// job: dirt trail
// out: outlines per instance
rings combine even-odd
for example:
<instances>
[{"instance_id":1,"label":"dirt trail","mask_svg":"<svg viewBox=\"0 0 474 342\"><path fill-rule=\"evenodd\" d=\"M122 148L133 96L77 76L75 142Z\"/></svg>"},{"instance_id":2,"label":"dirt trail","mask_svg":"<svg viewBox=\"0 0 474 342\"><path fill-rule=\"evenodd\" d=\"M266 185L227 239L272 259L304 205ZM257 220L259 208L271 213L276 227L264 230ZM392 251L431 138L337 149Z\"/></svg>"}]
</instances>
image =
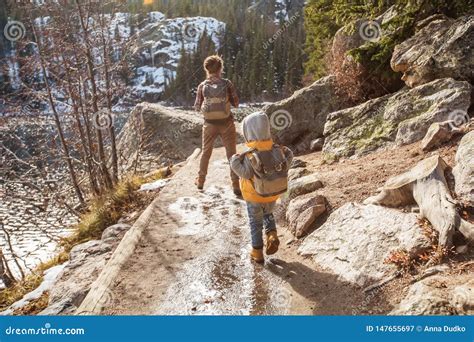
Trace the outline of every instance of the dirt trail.
<instances>
[{"instance_id":1,"label":"dirt trail","mask_svg":"<svg viewBox=\"0 0 474 342\"><path fill-rule=\"evenodd\" d=\"M154 214L147 227L133 255L126 263L106 297L103 314L175 314L180 315L213 314L351 314L355 309L359 313L366 312L364 297L361 290L339 280L333 275L320 270L309 260L304 260L296 254L296 245L284 243L291 238L283 228L278 231L283 244L280 251L262 266L252 263L247 256L251 248L244 201L235 198L231 191L227 163L222 149L216 149L212 158L207 182L204 191L198 191L193 184L199 161L194 160L178 172L158 196L158 200L154 202Z\"/></svg>"}]
</instances>

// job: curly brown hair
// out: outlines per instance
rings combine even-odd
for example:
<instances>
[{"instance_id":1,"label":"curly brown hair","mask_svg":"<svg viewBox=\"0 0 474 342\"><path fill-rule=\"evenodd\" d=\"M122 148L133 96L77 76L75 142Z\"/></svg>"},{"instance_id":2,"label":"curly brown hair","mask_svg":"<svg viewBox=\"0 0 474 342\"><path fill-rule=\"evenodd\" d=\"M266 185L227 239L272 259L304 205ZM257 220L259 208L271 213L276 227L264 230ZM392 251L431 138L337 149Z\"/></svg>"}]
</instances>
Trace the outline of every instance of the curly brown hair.
<instances>
[{"instance_id":1,"label":"curly brown hair","mask_svg":"<svg viewBox=\"0 0 474 342\"><path fill-rule=\"evenodd\" d=\"M208 76L212 74L215 74L222 70L224 65L223 59L219 56L217 55L213 55L206 58L203 64L204 67Z\"/></svg>"}]
</instances>

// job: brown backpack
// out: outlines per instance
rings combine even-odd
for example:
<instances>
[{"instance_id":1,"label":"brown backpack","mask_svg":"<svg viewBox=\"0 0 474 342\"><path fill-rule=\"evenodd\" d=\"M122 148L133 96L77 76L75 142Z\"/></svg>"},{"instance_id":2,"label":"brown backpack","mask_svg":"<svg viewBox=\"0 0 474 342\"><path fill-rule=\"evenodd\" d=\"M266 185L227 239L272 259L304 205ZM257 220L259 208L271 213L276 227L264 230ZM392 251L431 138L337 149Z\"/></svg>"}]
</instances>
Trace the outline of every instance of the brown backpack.
<instances>
[{"instance_id":1,"label":"brown backpack","mask_svg":"<svg viewBox=\"0 0 474 342\"><path fill-rule=\"evenodd\" d=\"M208 80L205 81L203 85L203 92L204 100L202 105L201 110L206 120L220 120L225 119L229 117L231 113L230 102L228 96L228 80L222 79L217 82L211 82Z\"/></svg>"},{"instance_id":2,"label":"brown backpack","mask_svg":"<svg viewBox=\"0 0 474 342\"><path fill-rule=\"evenodd\" d=\"M271 150L265 151L258 151L254 149L246 152L253 170L254 174L251 180L257 194L263 197L268 197L278 195L286 192L288 185L288 166L284 151L284 147L278 145L274 145Z\"/></svg>"}]
</instances>

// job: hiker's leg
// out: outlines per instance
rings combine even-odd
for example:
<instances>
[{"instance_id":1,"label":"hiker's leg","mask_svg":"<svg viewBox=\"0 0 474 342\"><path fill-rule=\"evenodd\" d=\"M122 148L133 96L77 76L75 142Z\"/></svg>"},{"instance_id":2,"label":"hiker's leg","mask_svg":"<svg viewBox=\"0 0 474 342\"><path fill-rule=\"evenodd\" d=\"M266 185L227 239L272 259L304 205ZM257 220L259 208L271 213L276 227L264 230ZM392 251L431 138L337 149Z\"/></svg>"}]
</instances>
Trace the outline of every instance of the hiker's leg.
<instances>
[{"instance_id":1,"label":"hiker's leg","mask_svg":"<svg viewBox=\"0 0 474 342\"><path fill-rule=\"evenodd\" d=\"M275 205L275 201L270 203L266 203L262 205L263 215L263 222L265 230L267 234L271 231L277 230L276 229L276 224L275 219L273 213Z\"/></svg>"},{"instance_id":2,"label":"hiker's leg","mask_svg":"<svg viewBox=\"0 0 474 342\"><path fill-rule=\"evenodd\" d=\"M247 210L251 232L252 247L255 249L263 249L263 238L262 234L263 226L263 212L262 208L260 204L256 203L247 202Z\"/></svg>"},{"instance_id":3,"label":"hiker's leg","mask_svg":"<svg viewBox=\"0 0 474 342\"><path fill-rule=\"evenodd\" d=\"M222 142L226 150L226 154L228 161L236 152L236 138L237 140L235 123L232 119L228 124L223 127L221 131L221 136ZM230 169L230 174L232 185L234 189L239 189L239 177Z\"/></svg>"},{"instance_id":4,"label":"hiker's leg","mask_svg":"<svg viewBox=\"0 0 474 342\"><path fill-rule=\"evenodd\" d=\"M206 177L208 169L209 161L212 154L213 146L218 133L216 128L213 124L204 123L202 131L202 150L198 177L198 181L202 184L204 184Z\"/></svg>"},{"instance_id":5,"label":"hiker's leg","mask_svg":"<svg viewBox=\"0 0 474 342\"><path fill-rule=\"evenodd\" d=\"M275 254L278 251L280 242L277 234L276 227L276 223L274 218L273 211L275 206L275 202L271 202L273 203L268 203L264 204L262 208L263 214L263 218L266 235L266 254L269 255Z\"/></svg>"}]
</instances>

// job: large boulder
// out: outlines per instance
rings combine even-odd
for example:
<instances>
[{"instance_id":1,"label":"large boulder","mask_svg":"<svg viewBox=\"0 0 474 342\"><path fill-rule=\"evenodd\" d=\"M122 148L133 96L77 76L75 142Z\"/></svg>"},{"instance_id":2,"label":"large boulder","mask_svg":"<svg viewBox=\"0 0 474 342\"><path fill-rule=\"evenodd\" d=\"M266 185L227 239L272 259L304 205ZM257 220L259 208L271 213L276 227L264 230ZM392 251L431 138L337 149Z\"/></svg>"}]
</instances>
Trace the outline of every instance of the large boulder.
<instances>
[{"instance_id":1,"label":"large boulder","mask_svg":"<svg viewBox=\"0 0 474 342\"><path fill-rule=\"evenodd\" d=\"M410 287L406 296L395 309L390 312L390 315L474 315L474 281L469 273L468 274L446 275L438 275L424 279L414 284Z\"/></svg>"},{"instance_id":2,"label":"large boulder","mask_svg":"<svg viewBox=\"0 0 474 342\"><path fill-rule=\"evenodd\" d=\"M463 137L459 145L456 155L456 164L453 169L453 173L455 178L455 190L459 198L467 202L469 205L474 206L474 131L471 131Z\"/></svg>"},{"instance_id":3,"label":"large boulder","mask_svg":"<svg viewBox=\"0 0 474 342\"><path fill-rule=\"evenodd\" d=\"M426 25L411 38L396 46L392 55L391 64L392 70L404 73L402 78L409 87L415 87L439 78L450 77L461 80L474 81L474 15L461 17L455 20L444 16L438 15L432 18L425 19Z\"/></svg>"},{"instance_id":4,"label":"large boulder","mask_svg":"<svg viewBox=\"0 0 474 342\"><path fill-rule=\"evenodd\" d=\"M416 255L430 247L430 242L424 234L417 221L417 215L410 213L403 213L399 211L373 205L366 206L352 203L348 203L331 214L325 223L306 238L299 249L299 253L305 256L310 256L319 264L344 280L364 286L380 281L390 273L396 271L395 266L384 262L393 252L402 250L412 255Z\"/></svg>"},{"instance_id":5,"label":"large boulder","mask_svg":"<svg viewBox=\"0 0 474 342\"><path fill-rule=\"evenodd\" d=\"M271 121L273 133L277 142L289 146L301 145L301 142L309 148L310 143L314 139L322 136L327 115L332 112L343 108L343 100L336 95L334 85L334 76L328 76L318 80L311 85L297 91L290 97L281 101L268 105L263 109Z\"/></svg>"},{"instance_id":6,"label":"large boulder","mask_svg":"<svg viewBox=\"0 0 474 342\"><path fill-rule=\"evenodd\" d=\"M299 238L305 235L316 220L319 217L326 212L326 201L325 197L321 195L317 195L313 193L310 193L291 200L286 213L286 218L288 222L290 231L298 238Z\"/></svg>"},{"instance_id":7,"label":"large boulder","mask_svg":"<svg viewBox=\"0 0 474 342\"><path fill-rule=\"evenodd\" d=\"M140 103L133 109L127 122L118 137L118 149L120 152L121 160L120 165L123 165L124 169L128 170L135 166L136 161L139 165L138 168L146 171L158 168L164 164L173 164L185 160L196 148L201 146L201 134L203 119L194 112L178 110L165 107L157 104L145 103Z\"/></svg>"},{"instance_id":8,"label":"large boulder","mask_svg":"<svg viewBox=\"0 0 474 342\"><path fill-rule=\"evenodd\" d=\"M452 80L451 77L434 81L412 89L404 89L392 94L368 101L358 106L337 111L329 115L324 129L325 141L323 152L336 157L347 156L369 152L381 147L392 145L404 145L420 140L425 136L430 125L435 122L446 121L450 118L455 120L462 113L466 113L470 104L471 86L468 82Z\"/></svg>"}]
</instances>

